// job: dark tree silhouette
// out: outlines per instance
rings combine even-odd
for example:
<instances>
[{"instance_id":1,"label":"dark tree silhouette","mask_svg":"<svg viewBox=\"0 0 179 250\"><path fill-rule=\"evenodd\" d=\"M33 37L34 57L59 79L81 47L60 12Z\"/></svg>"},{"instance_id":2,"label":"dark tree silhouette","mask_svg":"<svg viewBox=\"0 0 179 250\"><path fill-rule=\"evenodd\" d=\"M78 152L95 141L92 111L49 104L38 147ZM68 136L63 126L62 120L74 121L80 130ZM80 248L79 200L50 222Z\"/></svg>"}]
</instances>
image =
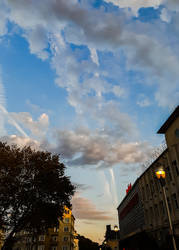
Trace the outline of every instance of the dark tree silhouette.
<instances>
[{"instance_id":1,"label":"dark tree silhouette","mask_svg":"<svg viewBox=\"0 0 179 250\"><path fill-rule=\"evenodd\" d=\"M83 249L88 250L99 250L99 244L95 242L94 242L87 238L83 236L79 235L78 234L79 244L79 250L85 250Z\"/></svg>"},{"instance_id":2,"label":"dark tree silhouette","mask_svg":"<svg viewBox=\"0 0 179 250\"><path fill-rule=\"evenodd\" d=\"M53 155L49 152L37 151L33 150L29 147L25 147L21 149L16 146L8 146L7 144L0 142L0 229L5 227L7 235L4 244L3 249L7 250L11 249L14 243L15 237L20 230L25 230L29 232L41 232L57 224L58 222L58 218L61 218L63 214L64 206L71 207L70 200L74 192L74 187L71 183L69 177L64 175L65 165L59 162L59 155Z\"/></svg>"}]
</instances>

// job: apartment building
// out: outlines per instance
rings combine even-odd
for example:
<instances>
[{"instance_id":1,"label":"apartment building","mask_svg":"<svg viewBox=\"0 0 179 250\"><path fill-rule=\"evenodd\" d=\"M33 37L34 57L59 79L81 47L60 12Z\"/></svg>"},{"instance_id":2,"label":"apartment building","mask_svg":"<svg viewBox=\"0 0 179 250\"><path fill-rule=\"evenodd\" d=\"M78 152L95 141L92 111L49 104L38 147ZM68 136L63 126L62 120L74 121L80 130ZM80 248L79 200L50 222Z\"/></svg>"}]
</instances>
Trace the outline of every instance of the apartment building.
<instances>
[{"instance_id":1,"label":"apartment building","mask_svg":"<svg viewBox=\"0 0 179 250\"><path fill-rule=\"evenodd\" d=\"M76 232L74 227L75 219L70 208L65 207L63 218L62 220L59 220L59 225L53 228L49 228L47 233L41 235L37 235L33 236L33 237L26 232L23 231L18 234L19 239L13 248L13 250L78 250L78 236Z\"/></svg>"},{"instance_id":2,"label":"apartment building","mask_svg":"<svg viewBox=\"0 0 179 250\"><path fill-rule=\"evenodd\" d=\"M134 249L167 249L172 244L165 201L163 194L162 188L155 174L157 168L162 166L166 173L166 184L165 186L168 204L171 215L175 238L178 246L179 232L179 105L157 132L160 134L164 134L167 146L157 158L144 172L136 181L131 189L119 206L118 210L120 229L121 245L125 246L128 250L132 244Z\"/></svg>"}]
</instances>

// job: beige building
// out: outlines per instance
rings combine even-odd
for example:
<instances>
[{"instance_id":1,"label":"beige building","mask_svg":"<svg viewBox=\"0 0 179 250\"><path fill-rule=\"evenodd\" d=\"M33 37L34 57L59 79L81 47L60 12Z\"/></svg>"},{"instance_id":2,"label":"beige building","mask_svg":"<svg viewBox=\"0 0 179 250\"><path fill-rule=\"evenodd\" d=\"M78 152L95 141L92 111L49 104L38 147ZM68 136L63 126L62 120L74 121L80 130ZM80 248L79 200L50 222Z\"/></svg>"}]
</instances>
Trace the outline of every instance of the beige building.
<instances>
[{"instance_id":1,"label":"beige building","mask_svg":"<svg viewBox=\"0 0 179 250\"><path fill-rule=\"evenodd\" d=\"M75 219L73 215L71 210L66 207L65 208L64 214L62 220L59 220L59 224L58 227L50 228L49 228L47 233L45 234L36 236L35 239L25 232L20 232L19 236L19 240L13 248L13 250L78 250L78 236L74 228L74 225Z\"/></svg>"},{"instance_id":2,"label":"beige building","mask_svg":"<svg viewBox=\"0 0 179 250\"><path fill-rule=\"evenodd\" d=\"M162 249L166 249L171 244L171 240L167 212L161 185L155 175L155 172L157 168L162 166L166 172L166 185L165 185L168 204L170 210L172 222L174 228L174 232L178 247L179 247L178 238L179 240L179 105L158 131L159 134L164 134L165 136L167 147L136 181L132 188L118 207L120 230L121 228L121 243L123 240L123 245L130 246L138 237L138 241L145 239L142 246L136 245L136 249L142 249L145 245L147 250L147 242L153 243L153 249L159 247ZM131 223L132 221L136 223Z\"/></svg>"}]
</instances>

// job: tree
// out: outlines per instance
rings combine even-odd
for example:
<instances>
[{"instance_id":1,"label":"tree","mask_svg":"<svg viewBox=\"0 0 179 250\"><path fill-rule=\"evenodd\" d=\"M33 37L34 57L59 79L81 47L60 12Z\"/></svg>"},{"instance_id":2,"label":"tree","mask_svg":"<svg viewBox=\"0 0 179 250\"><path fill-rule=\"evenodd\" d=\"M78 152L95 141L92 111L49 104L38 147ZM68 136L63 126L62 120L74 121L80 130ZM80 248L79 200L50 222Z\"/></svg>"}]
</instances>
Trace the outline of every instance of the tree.
<instances>
[{"instance_id":1,"label":"tree","mask_svg":"<svg viewBox=\"0 0 179 250\"><path fill-rule=\"evenodd\" d=\"M88 250L99 250L99 244L90 240L90 239L83 237L85 236L78 235L79 243L79 250L85 250L83 249Z\"/></svg>"},{"instance_id":2,"label":"tree","mask_svg":"<svg viewBox=\"0 0 179 250\"><path fill-rule=\"evenodd\" d=\"M15 235L22 230L39 233L50 227L52 227L58 223L58 218L62 218L64 206L71 207L70 200L74 192L74 186L70 183L70 178L64 175L65 165L59 162L59 155L53 155L49 152L37 151L33 150L29 147L25 147L21 149L16 146L9 146L5 143L0 142L0 228L5 228L7 233L3 249L10 250L14 243Z\"/></svg>"}]
</instances>

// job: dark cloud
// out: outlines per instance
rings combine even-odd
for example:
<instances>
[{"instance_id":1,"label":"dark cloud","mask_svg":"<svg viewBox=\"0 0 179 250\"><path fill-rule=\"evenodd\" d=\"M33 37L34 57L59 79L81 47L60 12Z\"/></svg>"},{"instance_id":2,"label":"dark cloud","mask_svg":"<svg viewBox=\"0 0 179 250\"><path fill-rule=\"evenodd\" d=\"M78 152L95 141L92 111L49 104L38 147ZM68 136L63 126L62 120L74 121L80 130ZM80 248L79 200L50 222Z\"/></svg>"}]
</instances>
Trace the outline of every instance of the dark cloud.
<instances>
[{"instance_id":1,"label":"dark cloud","mask_svg":"<svg viewBox=\"0 0 179 250\"><path fill-rule=\"evenodd\" d=\"M81 190L81 192L94 188L92 186L84 184L77 183L73 182L73 184L76 188L76 191L80 192Z\"/></svg>"}]
</instances>

